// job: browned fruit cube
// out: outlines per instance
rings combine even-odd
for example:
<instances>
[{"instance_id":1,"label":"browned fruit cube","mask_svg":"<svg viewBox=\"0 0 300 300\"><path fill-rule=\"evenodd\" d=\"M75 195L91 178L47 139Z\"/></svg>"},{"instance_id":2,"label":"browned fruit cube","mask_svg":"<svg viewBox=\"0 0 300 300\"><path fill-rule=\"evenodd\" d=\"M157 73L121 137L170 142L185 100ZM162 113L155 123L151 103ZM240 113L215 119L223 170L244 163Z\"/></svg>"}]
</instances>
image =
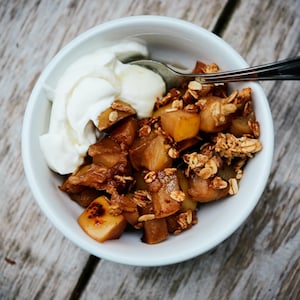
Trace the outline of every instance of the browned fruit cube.
<instances>
[{"instance_id":1,"label":"browned fruit cube","mask_svg":"<svg viewBox=\"0 0 300 300\"><path fill-rule=\"evenodd\" d=\"M175 200L174 196L176 192L180 192L180 188L178 182L176 171L170 174L166 171L159 171L155 180L148 184L148 190L150 191L153 205L153 209L154 213L157 218L163 218L173 214L177 212L181 207L181 201Z\"/></svg>"},{"instance_id":2,"label":"browned fruit cube","mask_svg":"<svg viewBox=\"0 0 300 300\"><path fill-rule=\"evenodd\" d=\"M252 131L250 127L249 126L249 117L238 117L234 119L233 118L230 128L230 132L236 136L236 137L240 137L244 135L245 134L252 134Z\"/></svg>"},{"instance_id":3,"label":"browned fruit cube","mask_svg":"<svg viewBox=\"0 0 300 300\"><path fill-rule=\"evenodd\" d=\"M168 154L165 142L165 138L160 135L155 136L153 139L146 148L144 152L143 157L141 162L142 166L143 166L149 170L157 171L171 166L172 164L172 160L170 156Z\"/></svg>"},{"instance_id":4,"label":"browned fruit cube","mask_svg":"<svg viewBox=\"0 0 300 300\"><path fill-rule=\"evenodd\" d=\"M189 186L188 192L194 201L201 202L208 202L220 199L226 197L228 194L229 188L229 184L226 188L220 189L214 189L211 184L211 179L203 179L196 175L192 175L188 180Z\"/></svg>"},{"instance_id":5,"label":"browned fruit cube","mask_svg":"<svg viewBox=\"0 0 300 300\"><path fill-rule=\"evenodd\" d=\"M107 129L118 122L129 116L135 115L136 111L128 104L120 100L116 100L112 105L101 113L98 117L98 126L97 124L98 129L102 131Z\"/></svg>"},{"instance_id":6,"label":"browned fruit cube","mask_svg":"<svg viewBox=\"0 0 300 300\"><path fill-rule=\"evenodd\" d=\"M166 148L165 139L162 135L150 134L149 136L140 138L137 139L129 151L129 155L132 166L137 170L141 170L146 168L146 169L155 171L163 169L172 165L172 160L169 156Z\"/></svg>"},{"instance_id":7,"label":"browned fruit cube","mask_svg":"<svg viewBox=\"0 0 300 300\"><path fill-rule=\"evenodd\" d=\"M134 117L129 117L124 120L121 124L117 124L117 127L113 129L110 133L110 135L113 139L119 143L122 143L129 147L132 145L137 133L137 121Z\"/></svg>"},{"instance_id":8,"label":"browned fruit cube","mask_svg":"<svg viewBox=\"0 0 300 300\"><path fill-rule=\"evenodd\" d=\"M195 113L191 113L183 110L177 110L175 111L166 112L161 115L161 123L163 130L173 138L177 142L195 137L198 134L200 125L200 119L199 114Z\"/></svg>"},{"instance_id":9,"label":"browned fruit cube","mask_svg":"<svg viewBox=\"0 0 300 300\"><path fill-rule=\"evenodd\" d=\"M89 147L88 153L92 158L93 156L93 162L97 164L101 164L109 168L113 167L115 165L121 160L122 156L122 151L119 144L108 137L106 137L94 144Z\"/></svg>"},{"instance_id":10,"label":"browned fruit cube","mask_svg":"<svg viewBox=\"0 0 300 300\"><path fill-rule=\"evenodd\" d=\"M161 219L157 219L146 221L144 223L144 230L143 241L148 244L155 244L164 241L169 235L167 224L165 219Z\"/></svg>"},{"instance_id":11,"label":"browned fruit cube","mask_svg":"<svg viewBox=\"0 0 300 300\"><path fill-rule=\"evenodd\" d=\"M78 222L82 229L92 238L100 242L113 239L118 239L123 232L127 224L126 220L123 215L119 215L115 216L110 214L109 211L110 206L108 202L106 197L102 196L95 199L83 212L78 218Z\"/></svg>"},{"instance_id":12,"label":"browned fruit cube","mask_svg":"<svg viewBox=\"0 0 300 300\"><path fill-rule=\"evenodd\" d=\"M202 106L199 114L201 119L200 130L207 133L213 133L221 131L229 127L231 122L232 115L236 112L238 106L232 103L228 103L226 98L222 98L214 96L210 96L202 99L203 102L206 101Z\"/></svg>"}]
</instances>

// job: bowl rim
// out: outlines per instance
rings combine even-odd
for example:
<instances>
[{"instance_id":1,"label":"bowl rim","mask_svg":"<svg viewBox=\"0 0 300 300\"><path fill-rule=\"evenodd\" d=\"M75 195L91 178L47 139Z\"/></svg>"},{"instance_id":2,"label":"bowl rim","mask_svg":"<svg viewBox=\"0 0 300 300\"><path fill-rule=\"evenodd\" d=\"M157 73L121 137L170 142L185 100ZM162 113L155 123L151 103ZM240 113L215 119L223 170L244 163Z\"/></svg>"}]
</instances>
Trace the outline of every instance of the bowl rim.
<instances>
[{"instance_id":1,"label":"bowl rim","mask_svg":"<svg viewBox=\"0 0 300 300\"><path fill-rule=\"evenodd\" d=\"M138 24L141 22L151 24L160 22L162 26L169 25L184 26L197 31L219 41L225 47L237 57L241 66L249 66L241 55L222 39L220 37L198 25L180 19L164 16L142 15L140 16L130 16L109 21L95 26L80 34L64 46L50 61L44 69L35 84L28 101L23 120L22 137L21 143L23 164L26 177L32 193L36 201L45 215L61 233L75 244L86 251L98 257L123 264L139 266L159 266L168 265L181 262L195 257L205 253L218 245L234 233L245 221L257 204L265 188L268 179L272 164L274 144L274 133L273 122L269 105L265 96L265 101L264 105L267 121L269 125L268 132L269 134L267 143L269 158L266 162L264 175L259 187L256 189L254 198L257 200L251 202L249 209L241 214L237 222L221 235L215 238L212 243L208 244L200 250L196 247L188 250L184 253L173 255L169 257L160 257L140 259L133 257L130 258L116 255L107 251L101 249L101 246L97 252L94 247L90 247L89 242L79 240L72 230L60 220L58 216L53 213L47 202L43 200L44 196L38 184L35 180L34 169L30 160L30 148L28 144L29 140L31 126L30 120L32 112L35 106L37 96L46 77L55 69L58 62L75 47L79 45L88 38L110 29L129 24ZM261 86L255 83L258 90L265 95ZM152 245L149 247L156 247Z\"/></svg>"}]
</instances>

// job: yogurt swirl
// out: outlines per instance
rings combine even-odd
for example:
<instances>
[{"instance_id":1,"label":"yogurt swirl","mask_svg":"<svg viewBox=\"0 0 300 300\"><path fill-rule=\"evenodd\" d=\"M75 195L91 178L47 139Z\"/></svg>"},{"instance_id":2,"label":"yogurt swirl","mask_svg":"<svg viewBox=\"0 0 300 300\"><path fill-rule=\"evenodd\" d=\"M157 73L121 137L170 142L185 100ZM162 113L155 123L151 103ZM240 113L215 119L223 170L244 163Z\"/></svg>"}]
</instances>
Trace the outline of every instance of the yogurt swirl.
<instances>
[{"instance_id":1,"label":"yogurt swirl","mask_svg":"<svg viewBox=\"0 0 300 300\"><path fill-rule=\"evenodd\" d=\"M138 117L142 118L151 116L155 101L165 93L165 83L159 75L150 70L135 65L125 64L119 60L117 56L135 54L147 56L148 52L145 46L137 42L128 41L112 46L103 48L95 52L81 57L70 65L63 74L51 94L52 107L48 132L40 136L40 145L48 165L52 170L60 174L68 174L74 172L83 162L89 146L96 142L97 134L97 117L116 100L121 100L131 105L137 112Z\"/></svg>"}]
</instances>

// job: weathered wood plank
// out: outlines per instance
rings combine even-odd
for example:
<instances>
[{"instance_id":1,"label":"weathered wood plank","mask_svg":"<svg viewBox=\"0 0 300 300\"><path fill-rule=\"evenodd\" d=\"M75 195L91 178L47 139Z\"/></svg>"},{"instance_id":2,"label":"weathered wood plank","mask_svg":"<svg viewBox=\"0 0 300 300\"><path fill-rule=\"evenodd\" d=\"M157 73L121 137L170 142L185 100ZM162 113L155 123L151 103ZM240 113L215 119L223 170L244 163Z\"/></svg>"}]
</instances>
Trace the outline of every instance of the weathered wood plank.
<instances>
[{"instance_id":1,"label":"weathered wood plank","mask_svg":"<svg viewBox=\"0 0 300 300\"><path fill-rule=\"evenodd\" d=\"M41 71L58 50L78 34L99 23L120 17L131 15L149 14L166 15L185 19L201 25L209 29L213 28L226 1L173 1L169 0L159 1L137 1L133 0L115 1L23 1L14 0L0 2L0 26L1 30L0 65L0 122L1 126L0 139L0 174L1 190L0 231L0 299L65 299L72 295L76 297L76 293L72 293L90 255L84 252L65 239L44 217L35 203L25 180L22 167L20 143L21 125L26 103L32 88ZM108 267L114 269L118 272L118 266L109 262ZM131 285L136 282L132 278ZM106 293L107 297L112 294Z\"/></svg>"},{"instance_id":2,"label":"weathered wood plank","mask_svg":"<svg viewBox=\"0 0 300 300\"><path fill-rule=\"evenodd\" d=\"M299 299L300 273L300 223L299 219L300 213L300 167L300 159L298 154L300 130L300 82L269 82L262 84L270 101L276 135L274 163L268 185L255 210L239 230L214 250L190 261L171 266L154 268L144 268L118 265L105 261L100 262L83 295L83 299L152 299ZM242 54L248 62L253 65L291 56L300 55L300 29L299 1L270 1L239 1L226 27L222 28L223 38Z\"/></svg>"}]
</instances>

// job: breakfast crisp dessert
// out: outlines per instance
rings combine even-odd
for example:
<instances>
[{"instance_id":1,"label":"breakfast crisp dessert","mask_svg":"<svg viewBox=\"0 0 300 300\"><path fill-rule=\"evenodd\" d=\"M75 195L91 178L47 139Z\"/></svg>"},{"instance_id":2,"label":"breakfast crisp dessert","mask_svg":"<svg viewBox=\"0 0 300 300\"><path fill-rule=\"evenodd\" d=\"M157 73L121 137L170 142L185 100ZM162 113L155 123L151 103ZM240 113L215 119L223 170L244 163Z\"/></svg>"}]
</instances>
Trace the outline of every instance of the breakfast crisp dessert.
<instances>
[{"instance_id":1,"label":"breakfast crisp dessert","mask_svg":"<svg viewBox=\"0 0 300 300\"><path fill-rule=\"evenodd\" d=\"M183 83L181 87L172 89L163 93L161 87L158 92L163 95L155 97L150 113L140 116L138 108L121 97L114 100L94 118L94 122L89 124L96 133L96 139L87 147L87 151L80 163L70 174L64 174L65 179L59 188L85 209L77 219L81 227L90 237L100 242L119 238L127 227L141 232L142 241L148 244L154 244L164 241L172 234L176 235L190 228L197 223L197 210L201 210L201 204L225 198L238 193L239 183L243 176L244 167L251 158L263 148L259 140L260 132L259 124L256 119L253 107L251 88L245 88L239 91L235 90L229 93L226 84L202 84L195 79ZM210 73L219 71L217 65L197 62L193 73Z\"/></svg>"}]
</instances>

